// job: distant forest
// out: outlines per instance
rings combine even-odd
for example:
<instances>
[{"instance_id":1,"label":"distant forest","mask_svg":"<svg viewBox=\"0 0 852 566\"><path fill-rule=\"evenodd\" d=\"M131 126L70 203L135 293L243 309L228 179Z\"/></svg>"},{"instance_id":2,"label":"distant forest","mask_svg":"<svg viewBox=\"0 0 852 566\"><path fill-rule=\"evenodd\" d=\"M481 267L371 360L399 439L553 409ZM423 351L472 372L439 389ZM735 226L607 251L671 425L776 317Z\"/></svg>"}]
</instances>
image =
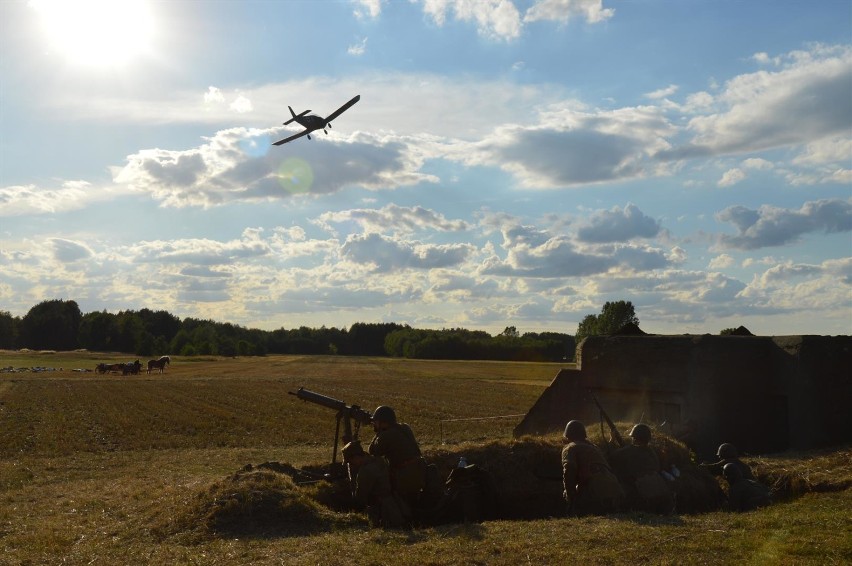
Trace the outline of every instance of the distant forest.
<instances>
[{"instance_id":1,"label":"distant forest","mask_svg":"<svg viewBox=\"0 0 852 566\"><path fill-rule=\"evenodd\" d=\"M0 349L69 350L81 349L128 353L143 357L178 355L262 356L268 354L331 354L363 356L388 356L421 359L462 359L528 361L545 361L574 360L575 336L550 332L520 334L512 325L496 336L483 331L473 331L459 328L438 330L420 329L394 323L355 323L350 328L304 327L268 331L246 328L238 325L188 317L181 319L166 311L145 309L122 311L116 314L100 311L83 314L75 300L46 300L32 307L24 317L15 317L5 311L0 311Z\"/></svg>"}]
</instances>

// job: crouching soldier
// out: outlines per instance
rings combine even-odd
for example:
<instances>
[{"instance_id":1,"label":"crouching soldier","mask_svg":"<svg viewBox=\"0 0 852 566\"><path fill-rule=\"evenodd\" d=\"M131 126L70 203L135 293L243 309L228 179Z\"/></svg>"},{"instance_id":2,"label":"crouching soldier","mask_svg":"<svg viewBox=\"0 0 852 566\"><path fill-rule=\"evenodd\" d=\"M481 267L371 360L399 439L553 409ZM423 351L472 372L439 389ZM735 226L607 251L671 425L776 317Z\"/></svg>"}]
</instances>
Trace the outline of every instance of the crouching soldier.
<instances>
[{"instance_id":1,"label":"crouching soldier","mask_svg":"<svg viewBox=\"0 0 852 566\"><path fill-rule=\"evenodd\" d=\"M728 510L739 512L751 511L771 504L770 490L767 487L753 479L747 479L743 477L741 469L733 463L728 463L723 468L723 475L729 484L728 501Z\"/></svg>"},{"instance_id":2,"label":"crouching soldier","mask_svg":"<svg viewBox=\"0 0 852 566\"><path fill-rule=\"evenodd\" d=\"M388 463L391 485L395 493L413 508L418 506L421 492L426 485L426 464L421 455L420 448L410 427L404 423L398 423L395 412L390 406L379 406L373 413L372 422L375 433L368 450L369 454L385 459Z\"/></svg>"},{"instance_id":3,"label":"crouching soldier","mask_svg":"<svg viewBox=\"0 0 852 566\"><path fill-rule=\"evenodd\" d=\"M737 449L732 443L723 443L718 447L717 454L718 461L711 463L703 463L699 466L706 468L714 475L721 476L724 468L729 463L735 465L740 471L741 475L744 479L751 480L755 479L749 466L739 458Z\"/></svg>"},{"instance_id":4,"label":"crouching soldier","mask_svg":"<svg viewBox=\"0 0 852 566\"><path fill-rule=\"evenodd\" d=\"M399 528L409 527L411 520L411 512L407 505L392 493L387 465L382 459L365 453L358 441L351 441L343 449L343 459L349 471L350 483L352 490L353 505L357 510L366 509L372 527Z\"/></svg>"},{"instance_id":5,"label":"crouching soldier","mask_svg":"<svg viewBox=\"0 0 852 566\"><path fill-rule=\"evenodd\" d=\"M646 425L641 423L634 426L629 433L633 443L619 448L612 453L611 460L614 472L625 488L627 505L632 509L659 514L671 514L675 509L675 495L669 488L666 481L661 474L661 468L658 454L649 444L652 437L652 430Z\"/></svg>"},{"instance_id":6,"label":"crouching soldier","mask_svg":"<svg viewBox=\"0 0 852 566\"><path fill-rule=\"evenodd\" d=\"M620 509L624 495L623 491L617 479L609 467L604 456L599 449L586 439L586 429L582 422L573 419L565 426L564 437L565 446L562 451L563 485L563 496L569 507L569 513L580 516L595 514L600 515L616 512Z\"/></svg>"}]
</instances>

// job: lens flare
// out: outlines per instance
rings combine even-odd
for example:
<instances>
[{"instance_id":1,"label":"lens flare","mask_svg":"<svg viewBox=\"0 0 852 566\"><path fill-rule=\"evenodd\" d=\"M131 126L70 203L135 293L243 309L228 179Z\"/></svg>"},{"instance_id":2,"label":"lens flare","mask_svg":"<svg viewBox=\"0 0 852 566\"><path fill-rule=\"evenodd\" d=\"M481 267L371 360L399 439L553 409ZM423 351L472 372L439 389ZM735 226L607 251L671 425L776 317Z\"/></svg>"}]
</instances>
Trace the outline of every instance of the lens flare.
<instances>
[{"instance_id":1,"label":"lens flare","mask_svg":"<svg viewBox=\"0 0 852 566\"><path fill-rule=\"evenodd\" d=\"M284 189L292 194L309 193L314 180L314 175L311 166L305 160L298 158L289 158L281 164L278 170L278 176L279 182Z\"/></svg>"}]
</instances>

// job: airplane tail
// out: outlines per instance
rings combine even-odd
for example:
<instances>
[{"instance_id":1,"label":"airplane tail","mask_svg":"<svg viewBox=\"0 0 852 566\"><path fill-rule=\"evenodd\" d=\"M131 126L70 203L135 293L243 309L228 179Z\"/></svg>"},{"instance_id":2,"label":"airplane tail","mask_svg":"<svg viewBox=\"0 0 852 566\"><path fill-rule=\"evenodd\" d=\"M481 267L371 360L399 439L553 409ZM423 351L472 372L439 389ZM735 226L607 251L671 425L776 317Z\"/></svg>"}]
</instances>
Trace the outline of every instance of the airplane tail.
<instances>
[{"instance_id":1,"label":"airplane tail","mask_svg":"<svg viewBox=\"0 0 852 566\"><path fill-rule=\"evenodd\" d=\"M297 117L295 113L292 108L293 107L288 106L288 108L292 116L292 118L284 122L283 125L287 125L293 122L296 118Z\"/></svg>"}]
</instances>

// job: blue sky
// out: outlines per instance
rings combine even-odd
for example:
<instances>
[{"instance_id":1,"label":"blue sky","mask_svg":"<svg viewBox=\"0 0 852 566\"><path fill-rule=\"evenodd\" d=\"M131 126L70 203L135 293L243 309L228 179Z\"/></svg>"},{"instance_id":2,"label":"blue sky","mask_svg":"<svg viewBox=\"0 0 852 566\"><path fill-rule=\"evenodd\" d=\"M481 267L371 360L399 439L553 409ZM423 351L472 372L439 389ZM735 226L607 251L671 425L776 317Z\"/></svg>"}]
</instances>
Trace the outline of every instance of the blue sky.
<instances>
[{"instance_id":1,"label":"blue sky","mask_svg":"<svg viewBox=\"0 0 852 566\"><path fill-rule=\"evenodd\" d=\"M46 298L76 299L83 312L149 308L267 329L390 321L420 327L569 332L607 301L632 300L644 331L659 333L711 333L742 324L758 335L852 333L852 3L845 1L472 0L288 2L51 2L0 2L0 309L19 315ZM300 129L281 125L292 108L327 115L358 93L362 100L336 119L331 130L278 147L270 143Z\"/></svg>"}]
</instances>

